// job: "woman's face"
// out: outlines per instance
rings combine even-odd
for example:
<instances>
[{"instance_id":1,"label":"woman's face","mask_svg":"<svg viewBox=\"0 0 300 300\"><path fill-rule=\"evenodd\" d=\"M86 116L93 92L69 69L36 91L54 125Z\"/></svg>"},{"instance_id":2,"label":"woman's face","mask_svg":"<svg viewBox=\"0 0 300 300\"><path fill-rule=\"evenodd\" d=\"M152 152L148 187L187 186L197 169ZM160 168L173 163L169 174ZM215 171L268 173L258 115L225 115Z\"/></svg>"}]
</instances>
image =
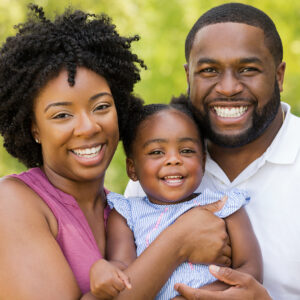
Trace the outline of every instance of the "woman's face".
<instances>
[{"instance_id":1,"label":"woman's face","mask_svg":"<svg viewBox=\"0 0 300 300\"><path fill-rule=\"evenodd\" d=\"M116 149L119 139L119 135L117 113L111 91L105 79L91 70L78 66L74 86L69 86L67 71L63 69L58 76L48 82L41 90L34 102L34 115L35 119L32 125L32 131L33 137L41 143L43 159L43 166L45 171L48 176L60 177L74 181L86 181L104 179L104 175Z\"/></svg>"}]
</instances>

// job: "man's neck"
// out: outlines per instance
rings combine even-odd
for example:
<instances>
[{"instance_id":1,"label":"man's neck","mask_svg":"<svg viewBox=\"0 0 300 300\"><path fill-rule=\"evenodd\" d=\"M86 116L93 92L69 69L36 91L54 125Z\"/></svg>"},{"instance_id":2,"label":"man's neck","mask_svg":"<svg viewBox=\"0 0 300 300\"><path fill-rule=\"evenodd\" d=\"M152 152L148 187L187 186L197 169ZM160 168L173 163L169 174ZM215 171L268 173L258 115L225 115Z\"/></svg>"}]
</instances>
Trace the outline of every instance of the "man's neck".
<instances>
[{"instance_id":1,"label":"man's neck","mask_svg":"<svg viewBox=\"0 0 300 300\"><path fill-rule=\"evenodd\" d=\"M283 123L283 117L281 108L280 108L275 118L269 126L261 136L255 140L248 144L241 147L235 148L227 148L216 145L209 141L208 144L208 151L213 160L219 165L228 177L231 182L249 165L263 154L271 144Z\"/></svg>"}]
</instances>

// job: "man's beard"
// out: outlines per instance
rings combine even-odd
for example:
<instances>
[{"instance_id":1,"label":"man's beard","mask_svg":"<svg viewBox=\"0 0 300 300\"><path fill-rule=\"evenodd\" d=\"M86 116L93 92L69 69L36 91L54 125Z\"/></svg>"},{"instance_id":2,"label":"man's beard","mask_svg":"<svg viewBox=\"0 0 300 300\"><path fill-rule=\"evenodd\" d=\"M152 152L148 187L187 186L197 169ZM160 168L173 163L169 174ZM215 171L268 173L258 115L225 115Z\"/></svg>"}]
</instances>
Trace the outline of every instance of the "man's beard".
<instances>
[{"instance_id":1,"label":"man's beard","mask_svg":"<svg viewBox=\"0 0 300 300\"><path fill-rule=\"evenodd\" d=\"M277 81L275 81L274 91L271 97L261 111L257 111L257 102L252 116L252 125L249 129L242 133L238 135L228 135L220 133L216 133L212 128L209 116L209 110L208 106L205 106L205 113L200 112L193 104L195 111L196 116L199 121L205 136L207 138L213 143L222 147L231 148L235 148L243 146L253 141L262 135L274 119L277 113L280 106L280 92L279 87Z\"/></svg>"}]
</instances>

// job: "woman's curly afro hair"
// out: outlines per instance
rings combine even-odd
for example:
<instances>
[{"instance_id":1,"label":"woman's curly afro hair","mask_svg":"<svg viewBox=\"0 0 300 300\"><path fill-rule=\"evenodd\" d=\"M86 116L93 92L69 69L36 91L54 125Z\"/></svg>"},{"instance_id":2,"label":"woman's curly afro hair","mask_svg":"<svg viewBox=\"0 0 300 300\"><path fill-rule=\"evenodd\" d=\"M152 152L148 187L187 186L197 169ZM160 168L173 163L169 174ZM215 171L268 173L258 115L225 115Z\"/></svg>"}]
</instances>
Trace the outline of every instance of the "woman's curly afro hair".
<instances>
[{"instance_id":1,"label":"woman's curly afro hair","mask_svg":"<svg viewBox=\"0 0 300 300\"><path fill-rule=\"evenodd\" d=\"M16 157L28 167L42 166L43 162L40 144L35 143L31 133L31 128L33 117L33 101L41 89L51 79L58 75L64 67L68 72L68 82L71 87L75 84L76 67L83 66L104 77L109 85L117 108L120 132L120 137L122 138L130 104L136 100L132 94L134 84L140 80L139 67L147 68L142 61L130 51L131 42L139 40L138 36L126 38L119 35L109 17L104 14L99 15L90 14L77 10L68 9L61 15L56 17L54 21L47 19L42 8L30 3L29 8L29 14L27 22L15 26L18 32L15 36L9 37L0 49L0 132L4 139L4 146L10 154Z\"/></svg>"}]
</instances>

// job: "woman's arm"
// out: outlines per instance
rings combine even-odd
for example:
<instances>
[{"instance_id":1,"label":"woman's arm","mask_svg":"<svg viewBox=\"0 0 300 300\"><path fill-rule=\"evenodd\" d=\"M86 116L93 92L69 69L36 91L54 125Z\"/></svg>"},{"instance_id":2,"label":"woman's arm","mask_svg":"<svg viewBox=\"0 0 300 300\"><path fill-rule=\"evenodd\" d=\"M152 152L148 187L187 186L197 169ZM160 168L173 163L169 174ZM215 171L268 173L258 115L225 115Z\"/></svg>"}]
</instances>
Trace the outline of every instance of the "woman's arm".
<instances>
[{"instance_id":1,"label":"woman's arm","mask_svg":"<svg viewBox=\"0 0 300 300\"><path fill-rule=\"evenodd\" d=\"M80 299L81 293L71 270L63 254L52 233L53 225L48 217L50 210L42 200L28 187L24 184L14 179L5 179L0 182L0 266L0 299L45 300L54 300L55 299L70 300ZM86 295L86 299L93 299L92 295Z\"/></svg>"}]
</instances>

